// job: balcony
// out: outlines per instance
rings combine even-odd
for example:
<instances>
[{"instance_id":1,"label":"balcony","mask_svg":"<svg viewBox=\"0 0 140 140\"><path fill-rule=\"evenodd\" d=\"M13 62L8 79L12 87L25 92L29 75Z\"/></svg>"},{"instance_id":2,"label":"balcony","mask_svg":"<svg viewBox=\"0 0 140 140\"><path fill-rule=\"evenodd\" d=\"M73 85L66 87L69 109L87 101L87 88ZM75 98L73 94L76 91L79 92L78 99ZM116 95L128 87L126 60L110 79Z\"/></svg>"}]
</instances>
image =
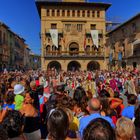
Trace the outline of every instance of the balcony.
<instances>
[{"instance_id":1,"label":"balcony","mask_svg":"<svg viewBox=\"0 0 140 140\"><path fill-rule=\"evenodd\" d=\"M58 51L60 52L56 51L49 51L49 53L48 51L44 57L49 59L50 57L50 59L55 58L62 58L60 59L65 58L70 58L68 59L77 58L84 58L82 59L87 58L91 58L89 59L94 58L98 58L96 57L101 58L105 57L104 56L103 52L99 51L86 51L88 52L82 51Z\"/></svg>"}]
</instances>

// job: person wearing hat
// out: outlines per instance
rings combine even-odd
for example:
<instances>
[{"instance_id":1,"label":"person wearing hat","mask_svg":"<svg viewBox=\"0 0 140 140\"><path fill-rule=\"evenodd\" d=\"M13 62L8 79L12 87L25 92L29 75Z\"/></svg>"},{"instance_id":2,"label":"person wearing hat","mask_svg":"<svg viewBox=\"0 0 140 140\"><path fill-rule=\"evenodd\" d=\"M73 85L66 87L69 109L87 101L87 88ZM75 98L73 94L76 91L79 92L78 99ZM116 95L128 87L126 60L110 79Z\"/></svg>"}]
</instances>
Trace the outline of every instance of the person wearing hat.
<instances>
[{"instance_id":1,"label":"person wearing hat","mask_svg":"<svg viewBox=\"0 0 140 140\"><path fill-rule=\"evenodd\" d=\"M25 90L24 86L23 86L20 84L16 84L14 87L15 100L14 98L15 102L15 110L19 110L23 107L22 106L24 100L24 96L23 95Z\"/></svg>"}]
</instances>

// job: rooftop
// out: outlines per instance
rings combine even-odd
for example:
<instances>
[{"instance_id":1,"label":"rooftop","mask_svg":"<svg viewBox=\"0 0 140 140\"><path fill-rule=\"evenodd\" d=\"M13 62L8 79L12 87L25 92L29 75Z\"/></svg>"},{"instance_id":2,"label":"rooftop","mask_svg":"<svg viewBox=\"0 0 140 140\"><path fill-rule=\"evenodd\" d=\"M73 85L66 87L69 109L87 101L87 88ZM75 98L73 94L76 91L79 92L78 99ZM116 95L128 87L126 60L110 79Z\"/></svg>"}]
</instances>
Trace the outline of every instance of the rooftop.
<instances>
[{"instance_id":1,"label":"rooftop","mask_svg":"<svg viewBox=\"0 0 140 140\"><path fill-rule=\"evenodd\" d=\"M11 30L10 27L7 26L4 22L0 21L0 25L4 27L11 33L15 36L22 40L23 40L24 43L25 41L25 39Z\"/></svg>"},{"instance_id":2,"label":"rooftop","mask_svg":"<svg viewBox=\"0 0 140 140\"><path fill-rule=\"evenodd\" d=\"M112 33L121 28L130 22L134 20L139 17L140 19L140 13L137 14L128 20L121 24L111 31L106 34L108 35Z\"/></svg>"},{"instance_id":3,"label":"rooftop","mask_svg":"<svg viewBox=\"0 0 140 140\"><path fill-rule=\"evenodd\" d=\"M100 7L105 9L106 10L112 5L109 3L99 2L101 3L97 2L99 3L95 2L90 2L84 1L86 2L80 1L82 2L77 1L73 2L75 1L69 1L55 0L36 0L36 5L38 9L39 14L40 12L40 10L42 5L51 6L81 6L86 7L84 6L91 7Z\"/></svg>"}]
</instances>

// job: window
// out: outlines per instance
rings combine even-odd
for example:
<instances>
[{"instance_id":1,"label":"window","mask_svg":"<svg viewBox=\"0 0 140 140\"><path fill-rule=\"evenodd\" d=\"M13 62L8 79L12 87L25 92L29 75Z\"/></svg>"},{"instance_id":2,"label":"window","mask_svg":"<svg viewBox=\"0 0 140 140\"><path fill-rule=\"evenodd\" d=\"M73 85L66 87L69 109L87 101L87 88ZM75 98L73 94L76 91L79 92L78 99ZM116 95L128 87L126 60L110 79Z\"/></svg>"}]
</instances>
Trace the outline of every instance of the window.
<instances>
[{"instance_id":1,"label":"window","mask_svg":"<svg viewBox=\"0 0 140 140\"><path fill-rule=\"evenodd\" d=\"M62 10L62 16L65 16L65 10Z\"/></svg>"},{"instance_id":2,"label":"window","mask_svg":"<svg viewBox=\"0 0 140 140\"><path fill-rule=\"evenodd\" d=\"M72 13L72 17L75 17L75 11L73 9Z\"/></svg>"},{"instance_id":3,"label":"window","mask_svg":"<svg viewBox=\"0 0 140 140\"><path fill-rule=\"evenodd\" d=\"M80 32L82 31L82 24L77 24L77 31Z\"/></svg>"},{"instance_id":4,"label":"window","mask_svg":"<svg viewBox=\"0 0 140 140\"><path fill-rule=\"evenodd\" d=\"M57 29L57 24L51 24L51 29Z\"/></svg>"},{"instance_id":5,"label":"window","mask_svg":"<svg viewBox=\"0 0 140 140\"><path fill-rule=\"evenodd\" d=\"M70 10L67 11L67 15L69 18L70 14Z\"/></svg>"},{"instance_id":6,"label":"window","mask_svg":"<svg viewBox=\"0 0 140 140\"><path fill-rule=\"evenodd\" d=\"M82 17L85 17L85 11L82 11Z\"/></svg>"},{"instance_id":7,"label":"window","mask_svg":"<svg viewBox=\"0 0 140 140\"><path fill-rule=\"evenodd\" d=\"M95 30L96 28L96 24L91 24L91 30Z\"/></svg>"},{"instance_id":8,"label":"window","mask_svg":"<svg viewBox=\"0 0 140 140\"><path fill-rule=\"evenodd\" d=\"M65 28L67 32L70 32L71 26L71 24L65 24Z\"/></svg>"},{"instance_id":9,"label":"window","mask_svg":"<svg viewBox=\"0 0 140 140\"><path fill-rule=\"evenodd\" d=\"M50 10L47 10L47 16L50 16Z\"/></svg>"},{"instance_id":10,"label":"window","mask_svg":"<svg viewBox=\"0 0 140 140\"><path fill-rule=\"evenodd\" d=\"M136 32L136 23L134 23L133 22L132 27L133 32Z\"/></svg>"},{"instance_id":11,"label":"window","mask_svg":"<svg viewBox=\"0 0 140 140\"><path fill-rule=\"evenodd\" d=\"M5 33L3 35L3 43L5 43L6 42Z\"/></svg>"},{"instance_id":12,"label":"window","mask_svg":"<svg viewBox=\"0 0 140 140\"><path fill-rule=\"evenodd\" d=\"M90 11L88 9L87 13L87 17L90 17Z\"/></svg>"},{"instance_id":13,"label":"window","mask_svg":"<svg viewBox=\"0 0 140 140\"><path fill-rule=\"evenodd\" d=\"M100 17L100 11L97 11L97 17Z\"/></svg>"},{"instance_id":14,"label":"window","mask_svg":"<svg viewBox=\"0 0 140 140\"><path fill-rule=\"evenodd\" d=\"M57 10L57 16L60 16L60 10Z\"/></svg>"},{"instance_id":15,"label":"window","mask_svg":"<svg viewBox=\"0 0 140 140\"><path fill-rule=\"evenodd\" d=\"M92 11L92 17L95 17L95 11Z\"/></svg>"},{"instance_id":16,"label":"window","mask_svg":"<svg viewBox=\"0 0 140 140\"><path fill-rule=\"evenodd\" d=\"M55 10L52 10L52 16L55 16Z\"/></svg>"},{"instance_id":17,"label":"window","mask_svg":"<svg viewBox=\"0 0 140 140\"><path fill-rule=\"evenodd\" d=\"M80 17L80 10L77 11L77 16Z\"/></svg>"}]
</instances>

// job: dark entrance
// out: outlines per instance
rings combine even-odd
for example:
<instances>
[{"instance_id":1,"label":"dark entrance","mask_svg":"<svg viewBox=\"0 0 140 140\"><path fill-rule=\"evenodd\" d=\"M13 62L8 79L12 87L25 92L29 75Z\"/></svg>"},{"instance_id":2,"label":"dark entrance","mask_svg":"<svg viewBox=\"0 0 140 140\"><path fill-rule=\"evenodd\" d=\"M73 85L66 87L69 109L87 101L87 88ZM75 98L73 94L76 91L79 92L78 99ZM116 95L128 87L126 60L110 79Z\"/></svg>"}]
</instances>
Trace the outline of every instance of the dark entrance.
<instances>
[{"instance_id":1,"label":"dark entrance","mask_svg":"<svg viewBox=\"0 0 140 140\"><path fill-rule=\"evenodd\" d=\"M76 61L71 61L68 65L67 70L70 71L79 71L81 67L80 63Z\"/></svg>"},{"instance_id":2,"label":"dark entrance","mask_svg":"<svg viewBox=\"0 0 140 140\"><path fill-rule=\"evenodd\" d=\"M100 68L100 64L99 63L95 61L92 61L88 63L87 68L88 71L99 70Z\"/></svg>"},{"instance_id":3,"label":"dark entrance","mask_svg":"<svg viewBox=\"0 0 140 140\"><path fill-rule=\"evenodd\" d=\"M60 63L56 61L53 61L49 63L47 69L51 69L54 68L58 71L62 70L61 69L61 64Z\"/></svg>"}]
</instances>

